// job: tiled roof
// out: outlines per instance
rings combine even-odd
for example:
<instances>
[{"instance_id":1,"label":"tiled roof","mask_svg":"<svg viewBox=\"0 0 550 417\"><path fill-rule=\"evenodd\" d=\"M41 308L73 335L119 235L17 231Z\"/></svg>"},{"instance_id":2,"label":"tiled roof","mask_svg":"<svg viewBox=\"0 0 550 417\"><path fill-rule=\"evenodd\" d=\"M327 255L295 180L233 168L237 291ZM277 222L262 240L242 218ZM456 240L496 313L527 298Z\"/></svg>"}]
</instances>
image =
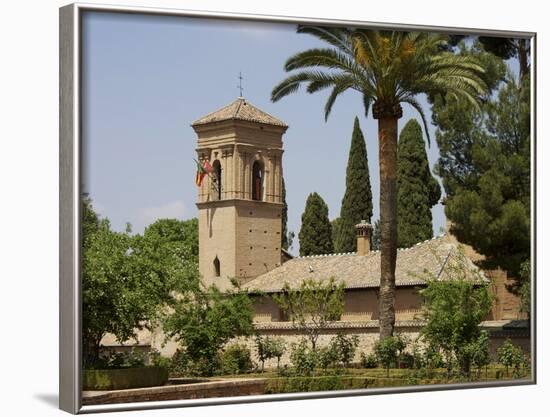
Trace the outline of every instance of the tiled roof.
<instances>
[{"instance_id":1,"label":"tiled roof","mask_svg":"<svg viewBox=\"0 0 550 417\"><path fill-rule=\"evenodd\" d=\"M278 119L252 105L243 98L240 97L230 104L204 116L193 122L191 126L195 126L228 120L239 120L255 122L284 127L288 127L285 123Z\"/></svg>"},{"instance_id":2,"label":"tiled roof","mask_svg":"<svg viewBox=\"0 0 550 417\"><path fill-rule=\"evenodd\" d=\"M374 251L364 256L351 253L309 256L291 259L280 266L244 284L243 288L251 292L260 291L269 293L281 291L286 282L293 288L298 288L303 280L310 278L315 280L328 281L332 276L338 283L344 282L347 289L363 288L375 288L379 286L380 278L380 251ZM428 276L444 279L450 278L449 270L464 258L467 279L475 280L486 279L480 270L467 258L458 256L459 252L457 245L442 237L438 237L419 243L411 248L398 250L396 265L396 286L403 286L424 285Z\"/></svg>"}]
</instances>

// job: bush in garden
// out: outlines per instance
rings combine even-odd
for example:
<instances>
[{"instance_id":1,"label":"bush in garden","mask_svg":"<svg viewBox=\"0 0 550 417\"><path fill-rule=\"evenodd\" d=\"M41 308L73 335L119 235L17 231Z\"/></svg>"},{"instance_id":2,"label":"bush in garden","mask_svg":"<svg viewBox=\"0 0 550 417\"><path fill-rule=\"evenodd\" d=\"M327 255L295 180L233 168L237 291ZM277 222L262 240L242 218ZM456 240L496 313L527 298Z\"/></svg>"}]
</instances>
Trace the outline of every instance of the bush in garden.
<instances>
[{"instance_id":1,"label":"bush in garden","mask_svg":"<svg viewBox=\"0 0 550 417\"><path fill-rule=\"evenodd\" d=\"M308 376L312 375L317 365L318 359L318 355L316 351L308 346L307 340L303 339L298 343L292 345L290 358L291 362L294 367L297 374L304 376Z\"/></svg>"},{"instance_id":2,"label":"bush in garden","mask_svg":"<svg viewBox=\"0 0 550 417\"><path fill-rule=\"evenodd\" d=\"M162 356L158 350L154 349L152 349L149 353L149 362L154 366L166 368L166 369L171 370L172 364L172 362L171 358L166 357Z\"/></svg>"},{"instance_id":3,"label":"bush in garden","mask_svg":"<svg viewBox=\"0 0 550 417\"><path fill-rule=\"evenodd\" d=\"M385 368L387 372L387 376L389 377L389 371L391 367L396 367L398 362L399 357L406 346L406 343L404 339L398 335L399 336L390 336L380 340L376 342L374 349L377 358L379 363Z\"/></svg>"},{"instance_id":4,"label":"bush in garden","mask_svg":"<svg viewBox=\"0 0 550 417\"><path fill-rule=\"evenodd\" d=\"M251 370L253 366L250 351L246 346L239 344L233 344L224 349L224 350L220 355L221 370L222 374L236 374L245 373Z\"/></svg>"},{"instance_id":5,"label":"bush in garden","mask_svg":"<svg viewBox=\"0 0 550 417\"><path fill-rule=\"evenodd\" d=\"M472 359L472 363L477 369L477 378L479 379L481 375L481 369L486 366L490 364L489 339L488 333L486 331L482 331L477 341L473 344Z\"/></svg>"},{"instance_id":6,"label":"bush in garden","mask_svg":"<svg viewBox=\"0 0 550 417\"><path fill-rule=\"evenodd\" d=\"M509 374L509 368L513 368L514 377L520 377L520 370L522 366L525 362L525 357L521 348L515 346L508 338L503 344L497 351L499 363L505 366L507 377Z\"/></svg>"},{"instance_id":7,"label":"bush in garden","mask_svg":"<svg viewBox=\"0 0 550 417\"><path fill-rule=\"evenodd\" d=\"M336 362L341 364L344 367L348 367L352 361L359 343L359 339L357 335L353 335L348 337L340 333L331 340L330 349L334 351L334 355L336 358Z\"/></svg>"},{"instance_id":8,"label":"bush in garden","mask_svg":"<svg viewBox=\"0 0 550 417\"><path fill-rule=\"evenodd\" d=\"M273 358L277 358L277 369L280 370L280 360L282 356L286 350L286 344L282 338L272 337L267 336L263 337L257 335L255 340L256 344L256 348L258 357L261 363L261 371L264 372L264 367L265 361Z\"/></svg>"},{"instance_id":9,"label":"bush in garden","mask_svg":"<svg viewBox=\"0 0 550 417\"><path fill-rule=\"evenodd\" d=\"M337 366L339 362L339 356L337 351L331 343L330 345L321 347L322 348L317 348L317 363L322 369L326 370L333 367Z\"/></svg>"},{"instance_id":10,"label":"bush in garden","mask_svg":"<svg viewBox=\"0 0 550 417\"><path fill-rule=\"evenodd\" d=\"M371 353L367 355L363 352L361 352L360 359L360 363L362 368L371 369L376 368L378 365L377 359L375 355Z\"/></svg>"}]
</instances>

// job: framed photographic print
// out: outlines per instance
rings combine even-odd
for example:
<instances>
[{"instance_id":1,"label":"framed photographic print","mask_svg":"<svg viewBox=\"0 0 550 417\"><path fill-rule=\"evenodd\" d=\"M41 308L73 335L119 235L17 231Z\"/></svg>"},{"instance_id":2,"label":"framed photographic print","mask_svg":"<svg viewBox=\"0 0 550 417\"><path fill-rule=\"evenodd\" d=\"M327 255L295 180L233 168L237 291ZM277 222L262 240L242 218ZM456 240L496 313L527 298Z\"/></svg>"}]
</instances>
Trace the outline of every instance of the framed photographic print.
<instances>
[{"instance_id":1,"label":"framed photographic print","mask_svg":"<svg viewBox=\"0 0 550 417\"><path fill-rule=\"evenodd\" d=\"M60 8L60 408L70 412L116 410L531 384L535 383L534 174L535 33L452 28L144 8L73 4Z\"/></svg>"}]
</instances>

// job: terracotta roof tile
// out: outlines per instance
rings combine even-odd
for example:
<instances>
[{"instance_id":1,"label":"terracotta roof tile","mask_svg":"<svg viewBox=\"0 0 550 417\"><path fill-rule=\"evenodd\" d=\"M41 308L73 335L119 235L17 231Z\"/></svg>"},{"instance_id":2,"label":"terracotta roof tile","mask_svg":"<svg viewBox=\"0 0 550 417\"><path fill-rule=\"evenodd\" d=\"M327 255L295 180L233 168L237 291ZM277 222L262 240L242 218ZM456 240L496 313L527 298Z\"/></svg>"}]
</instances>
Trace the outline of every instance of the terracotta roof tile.
<instances>
[{"instance_id":1,"label":"terracotta roof tile","mask_svg":"<svg viewBox=\"0 0 550 417\"><path fill-rule=\"evenodd\" d=\"M195 126L228 120L239 120L255 122L284 127L288 127L285 123L271 115L259 109L248 102L244 98L240 97L230 104L204 116L193 122L191 126Z\"/></svg>"},{"instance_id":2,"label":"terracotta roof tile","mask_svg":"<svg viewBox=\"0 0 550 417\"><path fill-rule=\"evenodd\" d=\"M374 251L364 256L360 256L354 253L334 254L300 257L289 260L280 266L246 283L243 288L250 291L279 292L287 281L292 288L298 288L303 280L310 278L316 280L327 281L333 276L337 283L344 282L347 289L378 287L380 278L380 251ZM459 261L457 245L443 238L439 237L418 244L410 248L398 250L396 265L396 286L409 286L425 284L427 274L442 279L449 278L449 270L451 266ZM467 277L473 280L486 279L482 272L466 257Z\"/></svg>"}]
</instances>

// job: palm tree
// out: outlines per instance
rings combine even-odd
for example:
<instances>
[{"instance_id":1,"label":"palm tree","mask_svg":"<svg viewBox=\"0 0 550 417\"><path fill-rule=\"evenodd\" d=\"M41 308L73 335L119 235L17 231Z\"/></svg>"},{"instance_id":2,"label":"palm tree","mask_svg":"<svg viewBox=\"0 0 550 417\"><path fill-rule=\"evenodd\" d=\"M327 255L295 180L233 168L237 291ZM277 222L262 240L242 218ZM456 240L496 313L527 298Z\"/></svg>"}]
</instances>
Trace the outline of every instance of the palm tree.
<instances>
[{"instance_id":1,"label":"palm tree","mask_svg":"<svg viewBox=\"0 0 550 417\"><path fill-rule=\"evenodd\" d=\"M402 117L402 102L411 105L420 115L429 141L426 117L417 97L421 92L432 96L440 94L452 99L466 99L479 108L478 101L488 90L482 78L484 70L474 57L456 55L445 50L447 37L443 35L414 32L380 31L360 29L308 26L298 26L297 32L310 34L329 44L329 48L316 48L297 53L287 60L284 67L286 71L300 70L273 87L271 98L274 102L298 90L302 83L307 83L307 92L312 93L331 87L324 109L326 121L338 96L347 90L355 90L361 94L366 117L371 106L373 118L378 120L380 188L381 275L379 300L380 338L393 335L395 320L394 302L395 298L395 268L397 247L396 190L397 126L398 119Z\"/></svg>"}]
</instances>

